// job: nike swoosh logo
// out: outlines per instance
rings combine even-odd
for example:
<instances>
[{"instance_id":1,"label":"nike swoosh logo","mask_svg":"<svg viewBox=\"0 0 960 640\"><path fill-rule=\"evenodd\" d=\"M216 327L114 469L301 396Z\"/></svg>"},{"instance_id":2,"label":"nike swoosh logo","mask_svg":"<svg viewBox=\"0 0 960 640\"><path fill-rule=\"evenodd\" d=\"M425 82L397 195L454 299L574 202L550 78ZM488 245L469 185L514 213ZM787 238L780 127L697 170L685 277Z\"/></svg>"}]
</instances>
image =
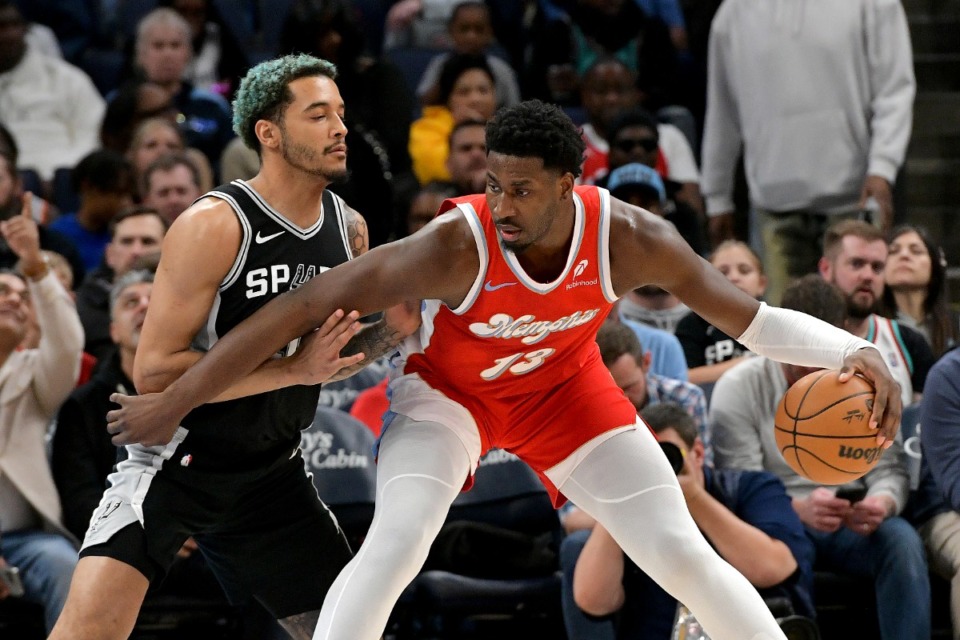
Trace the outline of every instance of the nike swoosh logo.
<instances>
[{"instance_id":1,"label":"nike swoosh logo","mask_svg":"<svg viewBox=\"0 0 960 640\"><path fill-rule=\"evenodd\" d=\"M512 286L518 284L515 282L508 282L497 285L493 285L491 281L487 281L484 286L485 291L492 292L505 287Z\"/></svg>"},{"instance_id":2,"label":"nike swoosh logo","mask_svg":"<svg viewBox=\"0 0 960 640\"><path fill-rule=\"evenodd\" d=\"M261 236L261 232L258 230L255 240L257 244L262 244L267 242L283 234L284 230L267 236Z\"/></svg>"}]
</instances>

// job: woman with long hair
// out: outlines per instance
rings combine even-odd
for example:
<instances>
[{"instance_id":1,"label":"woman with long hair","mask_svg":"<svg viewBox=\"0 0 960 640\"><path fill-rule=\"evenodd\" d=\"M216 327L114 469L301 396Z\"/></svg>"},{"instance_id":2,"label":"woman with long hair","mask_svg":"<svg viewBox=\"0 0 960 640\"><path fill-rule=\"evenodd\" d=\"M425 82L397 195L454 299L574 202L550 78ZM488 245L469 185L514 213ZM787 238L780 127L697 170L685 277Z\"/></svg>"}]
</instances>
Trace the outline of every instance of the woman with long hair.
<instances>
[{"instance_id":1,"label":"woman with long hair","mask_svg":"<svg viewBox=\"0 0 960 640\"><path fill-rule=\"evenodd\" d=\"M882 301L885 314L918 331L926 338L937 358L960 340L960 326L957 313L948 308L946 274L947 263L942 248L935 243L927 230L922 227L913 225L902 225L893 230L890 237L889 250L884 273L885 286Z\"/></svg>"}]
</instances>

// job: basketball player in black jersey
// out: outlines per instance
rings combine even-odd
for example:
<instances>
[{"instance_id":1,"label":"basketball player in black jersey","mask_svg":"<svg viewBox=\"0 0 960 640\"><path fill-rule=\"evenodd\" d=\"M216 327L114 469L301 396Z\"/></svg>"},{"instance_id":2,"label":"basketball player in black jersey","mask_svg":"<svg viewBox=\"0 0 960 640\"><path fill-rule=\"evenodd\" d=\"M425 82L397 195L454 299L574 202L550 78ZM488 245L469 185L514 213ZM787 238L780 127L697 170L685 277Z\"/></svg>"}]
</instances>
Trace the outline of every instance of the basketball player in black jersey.
<instances>
[{"instance_id":1,"label":"basketball player in black jersey","mask_svg":"<svg viewBox=\"0 0 960 640\"><path fill-rule=\"evenodd\" d=\"M301 430L312 423L322 381L345 376L392 348L416 327L417 317L399 308L388 311L379 323L360 329L356 313L335 312L319 330L297 339L215 399L187 416L171 441L163 447L129 446L88 528L68 600L51 639L106 639L129 637L148 586L163 577L186 538L192 536L233 602L256 597L294 638L309 638L328 587L351 555L342 533L314 490L298 451ZM325 188L346 174L344 108L332 64L307 56L290 56L258 65L244 78L234 103L236 132L261 155L262 169L252 180L224 185L202 197L176 220L166 238L134 368L134 380L140 392L161 391L185 372L225 333L282 292L297 288L315 275L366 252L368 242L363 218Z\"/></svg>"}]
</instances>

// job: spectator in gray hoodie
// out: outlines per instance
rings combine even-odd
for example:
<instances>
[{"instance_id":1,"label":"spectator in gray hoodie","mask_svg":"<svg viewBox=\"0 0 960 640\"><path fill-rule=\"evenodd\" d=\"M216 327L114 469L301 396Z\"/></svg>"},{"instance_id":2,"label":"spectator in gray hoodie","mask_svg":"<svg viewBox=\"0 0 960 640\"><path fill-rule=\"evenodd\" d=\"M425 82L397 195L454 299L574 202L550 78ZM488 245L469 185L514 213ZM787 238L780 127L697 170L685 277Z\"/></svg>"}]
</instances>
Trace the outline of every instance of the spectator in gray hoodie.
<instances>
[{"instance_id":1,"label":"spectator in gray hoodie","mask_svg":"<svg viewBox=\"0 0 960 640\"><path fill-rule=\"evenodd\" d=\"M716 14L710 35L707 109L703 142L702 183L714 243L733 236L733 187L737 156L743 150L752 213L751 228L754 244L760 244L769 282L766 297L776 305L789 280L814 271L819 254L819 241L824 229L841 216L852 217L869 208L877 225L887 232L893 220L892 187L909 141L915 85L910 39L906 18L900 0L854 0L836 3L813 3L808 0L726 0Z\"/></svg>"}]
</instances>

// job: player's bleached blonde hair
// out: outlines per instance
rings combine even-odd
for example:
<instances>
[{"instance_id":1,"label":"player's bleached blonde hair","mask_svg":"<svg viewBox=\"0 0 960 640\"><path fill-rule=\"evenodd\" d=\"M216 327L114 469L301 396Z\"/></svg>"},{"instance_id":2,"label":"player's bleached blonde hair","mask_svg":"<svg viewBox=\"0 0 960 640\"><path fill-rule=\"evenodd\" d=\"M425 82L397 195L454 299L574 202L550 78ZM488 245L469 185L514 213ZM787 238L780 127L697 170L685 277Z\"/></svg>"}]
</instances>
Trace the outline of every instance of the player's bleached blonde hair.
<instances>
[{"instance_id":1,"label":"player's bleached blonde hair","mask_svg":"<svg viewBox=\"0 0 960 640\"><path fill-rule=\"evenodd\" d=\"M332 80L336 78L337 72L336 66L331 62L305 54L293 54L263 62L253 67L242 80L232 105L233 111L233 129L246 145L260 154L261 146L254 129L256 122L262 119L277 123L284 108L295 99L289 89L289 83L304 77L317 76L325 76Z\"/></svg>"}]
</instances>

